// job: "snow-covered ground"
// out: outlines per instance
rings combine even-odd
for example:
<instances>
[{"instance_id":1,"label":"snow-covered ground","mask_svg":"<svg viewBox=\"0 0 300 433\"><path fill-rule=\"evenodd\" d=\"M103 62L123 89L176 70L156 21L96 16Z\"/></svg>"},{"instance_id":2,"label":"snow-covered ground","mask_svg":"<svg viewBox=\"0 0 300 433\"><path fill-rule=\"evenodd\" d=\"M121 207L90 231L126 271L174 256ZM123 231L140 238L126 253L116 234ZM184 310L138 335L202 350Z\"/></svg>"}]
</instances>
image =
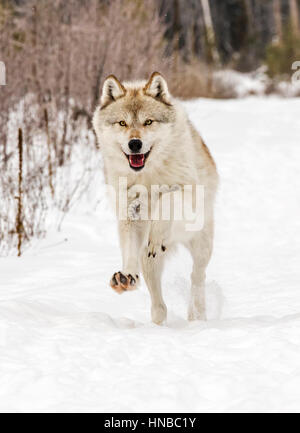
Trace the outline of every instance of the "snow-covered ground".
<instances>
[{"instance_id":1,"label":"snow-covered ground","mask_svg":"<svg viewBox=\"0 0 300 433\"><path fill-rule=\"evenodd\" d=\"M300 99L251 98L243 100L222 101L202 100L185 103L190 115L209 145L217 162L221 180L216 216L216 238L214 256L208 271L207 296L209 319L208 323L187 323L186 318L191 262L187 252L180 250L169 262L164 279L164 291L169 311L168 325L161 328L150 323L150 301L145 285L138 291L120 297L109 288L108 283L112 273L120 269L120 255L115 224L109 218L100 174L90 197L67 216L61 233L50 232L46 239L37 243L20 259L9 257L0 260L0 411L98 412L177 411L215 412L252 411L300 411Z\"/></svg>"}]
</instances>

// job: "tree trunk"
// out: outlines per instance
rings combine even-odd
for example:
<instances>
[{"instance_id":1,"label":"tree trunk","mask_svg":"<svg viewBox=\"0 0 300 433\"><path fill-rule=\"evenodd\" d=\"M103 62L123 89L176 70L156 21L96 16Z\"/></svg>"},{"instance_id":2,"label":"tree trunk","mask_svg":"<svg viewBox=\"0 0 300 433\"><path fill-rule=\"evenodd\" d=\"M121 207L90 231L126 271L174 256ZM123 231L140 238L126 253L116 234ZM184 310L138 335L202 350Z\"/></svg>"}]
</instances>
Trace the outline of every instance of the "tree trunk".
<instances>
[{"instance_id":1,"label":"tree trunk","mask_svg":"<svg viewBox=\"0 0 300 433\"><path fill-rule=\"evenodd\" d=\"M247 16L248 26L248 31L249 33L253 33L254 29L254 19L252 5L251 0L244 0L245 8Z\"/></svg>"},{"instance_id":2,"label":"tree trunk","mask_svg":"<svg viewBox=\"0 0 300 433\"><path fill-rule=\"evenodd\" d=\"M280 42L282 39L282 27L281 8L281 0L274 0L273 5L274 3L274 17L275 27L276 37Z\"/></svg>"},{"instance_id":3,"label":"tree trunk","mask_svg":"<svg viewBox=\"0 0 300 433\"><path fill-rule=\"evenodd\" d=\"M210 49L213 61L217 64L220 62L220 59L216 44L216 40L215 33L213 25L211 11L210 7L209 0L200 0L202 6L205 26L208 44Z\"/></svg>"},{"instance_id":4,"label":"tree trunk","mask_svg":"<svg viewBox=\"0 0 300 433\"><path fill-rule=\"evenodd\" d=\"M290 9L291 23L293 30L296 34L299 34L299 10L297 2L297 0L289 0Z\"/></svg>"}]
</instances>

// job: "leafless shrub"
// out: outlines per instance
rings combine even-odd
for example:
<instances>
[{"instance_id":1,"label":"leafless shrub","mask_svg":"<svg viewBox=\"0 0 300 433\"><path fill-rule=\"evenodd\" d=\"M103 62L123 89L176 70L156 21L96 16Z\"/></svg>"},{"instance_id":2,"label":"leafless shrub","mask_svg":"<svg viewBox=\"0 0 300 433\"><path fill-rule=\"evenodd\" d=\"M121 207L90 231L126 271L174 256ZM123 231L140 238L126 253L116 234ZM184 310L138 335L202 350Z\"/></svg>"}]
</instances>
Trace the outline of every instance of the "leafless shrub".
<instances>
[{"instance_id":1,"label":"leafless shrub","mask_svg":"<svg viewBox=\"0 0 300 433\"><path fill-rule=\"evenodd\" d=\"M166 75L170 84L170 91L177 97L183 99L192 99L202 97L213 97L212 84L212 74L210 68L201 62L195 60L191 64L186 64L182 62L179 69L168 71Z\"/></svg>"},{"instance_id":2,"label":"leafless shrub","mask_svg":"<svg viewBox=\"0 0 300 433\"><path fill-rule=\"evenodd\" d=\"M22 189L23 187L23 132L21 128L19 128L18 139L18 153L19 159L18 182L18 197L16 197L18 201L18 207L16 223L16 232L18 236L18 255L20 258L22 251L23 227L23 220L22 216L23 210L23 201L22 203L23 193Z\"/></svg>"},{"instance_id":3,"label":"leafless shrub","mask_svg":"<svg viewBox=\"0 0 300 433\"><path fill-rule=\"evenodd\" d=\"M207 95L206 85L207 77L194 66L189 67L178 61L175 69L173 59L165 57L164 27L161 22L155 3L151 0L114 0L107 2L96 0L83 1L73 0L38 0L30 0L14 12L9 6L0 10L0 59L5 62L7 69L7 86L1 87L0 136L0 255L17 249L19 236L16 224L18 213L18 156L17 135L20 127L23 132L22 216L22 243L26 243L34 236L40 236L45 233L49 211L55 205L63 217L84 193L95 169L96 141L91 128L91 117L99 98L99 94L104 78L113 72L122 80L146 77L155 70L160 70L170 81L173 93L182 98Z\"/></svg>"}]
</instances>

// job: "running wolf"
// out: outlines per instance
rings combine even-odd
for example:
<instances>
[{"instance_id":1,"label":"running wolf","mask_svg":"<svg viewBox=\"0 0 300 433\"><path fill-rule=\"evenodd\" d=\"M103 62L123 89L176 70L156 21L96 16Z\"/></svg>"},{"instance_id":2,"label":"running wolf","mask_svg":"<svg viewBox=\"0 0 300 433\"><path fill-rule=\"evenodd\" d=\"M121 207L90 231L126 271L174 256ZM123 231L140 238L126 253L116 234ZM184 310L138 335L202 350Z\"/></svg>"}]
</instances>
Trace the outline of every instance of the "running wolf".
<instances>
[{"instance_id":1,"label":"running wolf","mask_svg":"<svg viewBox=\"0 0 300 433\"><path fill-rule=\"evenodd\" d=\"M152 302L152 321L160 325L166 320L167 310L162 294L161 279L166 257L176 244L181 243L189 250L193 259L193 269L191 277L191 294L188 315L189 320L206 320L205 287L206 269L211 257L213 246L214 220L214 204L218 183L218 176L215 163L208 149L188 117L180 102L171 96L166 80L160 73L154 72L148 81L120 82L113 74L105 80L100 103L94 114L93 124L103 155L106 183L117 192L116 196L119 201L120 179L126 179L128 213L125 218L119 218L119 233L123 262L122 270L113 274L110 285L119 294L136 289L140 281L140 269L149 290ZM175 203L175 195L189 195L188 200L195 205L195 189L198 184L204 188L203 223L199 230L187 230L187 222L184 217L179 221L171 211L169 221L162 217L162 212L160 207L168 195L169 203ZM148 218L141 218L142 209L151 201L157 212L158 218L151 217L147 211ZM153 184L161 186L153 199ZM187 185L192 186L193 191L184 193Z\"/></svg>"}]
</instances>

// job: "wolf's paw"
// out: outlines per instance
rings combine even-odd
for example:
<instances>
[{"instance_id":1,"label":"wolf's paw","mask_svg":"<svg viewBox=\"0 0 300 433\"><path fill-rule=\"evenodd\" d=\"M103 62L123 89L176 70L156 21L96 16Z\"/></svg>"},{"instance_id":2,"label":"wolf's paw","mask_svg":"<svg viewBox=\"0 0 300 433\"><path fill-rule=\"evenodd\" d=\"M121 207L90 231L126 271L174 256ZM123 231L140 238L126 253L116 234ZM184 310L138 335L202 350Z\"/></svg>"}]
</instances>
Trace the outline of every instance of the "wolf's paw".
<instances>
[{"instance_id":1,"label":"wolf's paw","mask_svg":"<svg viewBox=\"0 0 300 433\"><path fill-rule=\"evenodd\" d=\"M116 272L118 273L114 274L110 282L110 284L111 288L121 295L122 293L134 290L136 290L137 286L137 283L140 277L136 274L134 278L131 274L126 275L121 272Z\"/></svg>"},{"instance_id":2,"label":"wolf's paw","mask_svg":"<svg viewBox=\"0 0 300 433\"><path fill-rule=\"evenodd\" d=\"M122 294L127 291L132 291L137 289L137 285L139 278L138 274L134 277L130 274L126 275L121 272L119 272L114 274L111 280L110 285L118 294Z\"/></svg>"},{"instance_id":3,"label":"wolf's paw","mask_svg":"<svg viewBox=\"0 0 300 433\"><path fill-rule=\"evenodd\" d=\"M152 322L159 326L163 324L165 321L167 317L167 309L165 305L163 304L159 304L161 305L153 306L151 312L152 318Z\"/></svg>"},{"instance_id":4,"label":"wolf's paw","mask_svg":"<svg viewBox=\"0 0 300 433\"><path fill-rule=\"evenodd\" d=\"M129 204L128 209L128 216L129 220L134 221L139 221L141 218L141 203L140 199L135 199Z\"/></svg>"},{"instance_id":5,"label":"wolf's paw","mask_svg":"<svg viewBox=\"0 0 300 433\"><path fill-rule=\"evenodd\" d=\"M206 307L198 303L190 303L188 313L188 320L191 321L206 321L207 319L205 308Z\"/></svg>"},{"instance_id":6,"label":"wolf's paw","mask_svg":"<svg viewBox=\"0 0 300 433\"><path fill-rule=\"evenodd\" d=\"M148 258L154 258L154 259L161 254L163 254L167 251L167 247L165 246L163 242L157 243L155 243L151 241L149 241L148 246Z\"/></svg>"},{"instance_id":7,"label":"wolf's paw","mask_svg":"<svg viewBox=\"0 0 300 433\"><path fill-rule=\"evenodd\" d=\"M129 220L134 221L139 221L143 218L147 217L148 209L148 197L147 192L140 191L140 187L137 185L133 185L128 191L128 199L129 203L128 208L128 216Z\"/></svg>"}]
</instances>

